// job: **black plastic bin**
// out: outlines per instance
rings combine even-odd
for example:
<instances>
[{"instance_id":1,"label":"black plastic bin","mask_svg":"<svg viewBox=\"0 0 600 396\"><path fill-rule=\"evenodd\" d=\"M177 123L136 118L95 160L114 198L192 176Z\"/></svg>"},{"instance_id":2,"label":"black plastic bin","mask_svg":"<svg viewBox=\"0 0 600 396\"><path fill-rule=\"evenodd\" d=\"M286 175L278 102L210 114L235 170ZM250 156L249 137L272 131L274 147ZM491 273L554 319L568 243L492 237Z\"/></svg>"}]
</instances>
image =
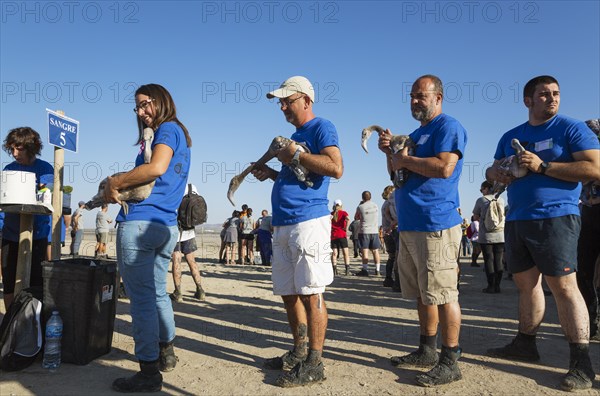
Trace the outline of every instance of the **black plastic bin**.
<instances>
[{"instance_id":1,"label":"black plastic bin","mask_svg":"<svg viewBox=\"0 0 600 396\"><path fill-rule=\"evenodd\" d=\"M45 319L49 318L53 310L58 310L63 322L63 330L61 348L62 362L84 365L96 358L110 352L112 341L118 291L118 274L116 261L89 257L77 257L43 262L43 311Z\"/></svg>"}]
</instances>

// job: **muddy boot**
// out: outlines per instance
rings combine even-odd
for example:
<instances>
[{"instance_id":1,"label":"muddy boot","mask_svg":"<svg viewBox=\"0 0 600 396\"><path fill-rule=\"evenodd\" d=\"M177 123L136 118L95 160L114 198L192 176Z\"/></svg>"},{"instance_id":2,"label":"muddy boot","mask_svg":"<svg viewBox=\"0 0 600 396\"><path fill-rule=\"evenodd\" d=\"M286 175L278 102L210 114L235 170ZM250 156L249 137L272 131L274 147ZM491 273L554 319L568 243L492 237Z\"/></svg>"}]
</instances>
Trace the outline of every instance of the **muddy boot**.
<instances>
[{"instance_id":1,"label":"muddy boot","mask_svg":"<svg viewBox=\"0 0 600 396\"><path fill-rule=\"evenodd\" d=\"M175 302L180 303L183 301L183 298L179 287L176 287L174 291L174 292L169 295L170 299Z\"/></svg>"},{"instance_id":2,"label":"muddy boot","mask_svg":"<svg viewBox=\"0 0 600 396\"><path fill-rule=\"evenodd\" d=\"M198 299L200 301L205 301L205 293L201 285L197 285L196 287L196 291L194 295L194 298Z\"/></svg>"},{"instance_id":3,"label":"muddy boot","mask_svg":"<svg viewBox=\"0 0 600 396\"><path fill-rule=\"evenodd\" d=\"M564 376L560 385L562 390L571 391L590 389L592 386L595 376L589 355L589 344L584 344L570 343L570 355L569 372Z\"/></svg>"},{"instance_id":4,"label":"muddy boot","mask_svg":"<svg viewBox=\"0 0 600 396\"><path fill-rule=\"evenodd\" d=\"M174 370L178 361L178 357L174 354L173 341L165 343L159 343L160 350L159 359L159 367L160 371L167 372Z\"/></svg>"},{"instance_id":5,"label":"muddy boot","mask_svg":"<svg viewBox=\"0 0 600 396\"><path fill-rule=\"evenodd\" d=\"M300 363L306 359L307 353L305 350L303 354L293 350L287 352L281 356L266 359L263 363L263 366L268 369L277 370L290 370Z\"/></svg>"},{"instance_id":6,"label":"muddy boot","mask_svg":"<svg viewBox=\"0 0 600 396\"><path fill-rule=\"evenodd\" d=\"M146 393L151 392L157 392L161 390L163 378L159 370L159 361L157 360L152 362L141 361L139 362L141 371L132 376L125 378L119 378L114 381L112 385L112 389L119 392L129 393L138 392L142 392Z\"/></svg>"},{"instance_id":7,"label":"muddy boot","mask_svg":"<svg viewBox=\"0 0 600 396\"><path fill-rule=\"evenodd\" d=\"M462 379L462 375L457 363L457 361L460 357L461 353L461 348L457 346L452 348L442 346L442 350L440 356L439 361L432 370L426 373L420 374L416 376L416 382L420 385L426 387L436 386L450 383Z\"/></svg>"},{"instance_id":8,"label":"muddy boot","mask_svg":"<svg viewBox=\"0 0 600 396\"><path fill-rule=\"evenodd\" d=\"M535 335L529 335L519 332L512 342L503 347L488 349L487 354L488 356L512 360L516 360L530 362L536 362L540 360L540 357L537 348Z\"/></svg>"},{"instance_id":9,"label":"muddy boot","mask_svg":"<svg viewBox=\"0 0 600 396\"><path fill-rule=\"evenodd\" d=\"M400 356L395 356L390 359L392 365L399 366L432 367L438 363L438 355L436 345L437 336L428 336L420 335L420 344L418 350L412 352L406 355Z\"/></svg>"}]
</instances>

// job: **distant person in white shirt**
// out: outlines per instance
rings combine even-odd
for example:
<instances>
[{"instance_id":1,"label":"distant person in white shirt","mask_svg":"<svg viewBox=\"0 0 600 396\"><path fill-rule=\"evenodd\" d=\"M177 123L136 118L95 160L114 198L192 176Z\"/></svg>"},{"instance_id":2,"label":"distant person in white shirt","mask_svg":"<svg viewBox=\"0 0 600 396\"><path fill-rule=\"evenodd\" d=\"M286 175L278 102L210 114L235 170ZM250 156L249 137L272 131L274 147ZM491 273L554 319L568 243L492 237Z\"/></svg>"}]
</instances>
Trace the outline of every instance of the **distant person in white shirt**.
<instances>
[{"instance_id":1,"label":"distant person in white shirt","mask_svg":"<svg viewBox=\"0 0 600 396\"><path fill-rule=\"evenodd\" d=\"M97 214L96 219L96 241L97 239L95 254L96 257L106 257L106 245L108 242L109 229L109 225L113 220L107 215L108 205L106 204L102 204L101 209Z\"/></svg>"},{"instance_id":2,"label":"distant person in white shirt","mask_svg":"<svg viewBox=\"0 0 600 396\"><path fill-rule=\"evenodd\" d=\"M172 255L172 272L175 291L169 295L174 302L183 302L183 296L181 292L181 279L182 275L181 268L181 257L184 256L187 262L196 286L196 291L193 297L201 301L205 301L205 293L201 285L201 276L197 265L195 261L195 253L197 249L195 229L187 230L180 230L179 238ZM197 194L198 193L196 188L192 183L192 191Z\"/></svg>"},{"instance_id":3,"label":"distant person in white shirt","mask_svg":"<svg viewBox=\"0 0 600 396\"><path fill-rule=\"evenodd\" d=\"M371 201L371 193L365 190L362 194L362 202L357 208L355 216L355 220L360 220L359 238L359 242L362 253L362 270L354 274L357 276L369 276L368 268L369 250L372 252L376 270L376 275L380 275L380 259L379 250L381 246L378 224L379 210L377 205Z\"/></svg>"}]
</instances>

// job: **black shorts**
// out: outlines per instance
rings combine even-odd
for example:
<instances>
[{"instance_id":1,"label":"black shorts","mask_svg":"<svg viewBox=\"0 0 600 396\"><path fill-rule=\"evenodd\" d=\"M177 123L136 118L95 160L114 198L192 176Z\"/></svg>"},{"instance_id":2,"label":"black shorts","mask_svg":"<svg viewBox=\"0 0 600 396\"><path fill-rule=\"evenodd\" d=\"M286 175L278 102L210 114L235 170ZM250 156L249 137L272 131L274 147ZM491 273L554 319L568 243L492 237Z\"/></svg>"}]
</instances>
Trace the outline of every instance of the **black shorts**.
<instances>
[{"instance_id":1,"label":"black shorts","mask_svg":"<svg viewBox=\"0 0 600 396\"><path fill-rule=\"evenodd\" d=\"M506 222L505 231L505 253L508 268L511 273L519 273L535 267L543 274L549 276L562 276L571 274L577 270L577 247L581 224L580 216L568 215L554 218L535 220L512 221Z\"/></svg>"},{"instance_id":2,"label":"black shorts","mask_svg":"<svg viewBox=\"0 0 600 396\"><path fill-rule=\"evenodd\" d=\"M197 249L196 239L195 238L191 238L191 239L176 243L174 251L179 252L180 252L185 255L195 252Z\"/></svg>"},{"instance_id":3,"label":"black shorts","mask_svg":"<svg viewBox=\"0 0 600 396\"><path fill-rule=\"evenodd\" d=\"M241 234L241 239L248 240L254 240L254 234Z\"/></svg>"},{"instance_id":4,"label":"black shorts","mask_svg":"<svg viewBox=\"0 0 600 396\"><path fill-rule=\"evenodd\" d=\"M361 234L363 233L359 234L359 245L361 249L371 249L369 250L379 249L381 246L381 242L378 234Z\"/></svg>"},{"instance_id":5,"label":"black shorts","mask_svg":"<svg viewBox=\"0 0 600 396\"><path fill-rule=\"evenodd\" d=\"M331 248L334 249L344 248L348 248L348 242L347 238L339 238L331 241Z\"/></svg>"},{"instance_id":6,"label":"black shorts","mask_svg":"<svg viewBox=\"0 0 600 396\"><path fill-rule=\"evenodd\" d=\"M13 294L14 292L16 277L16 268L18 259L19 243L2 239L2 280L5 294ZM46 259L47 247L48 243L46 239L33 240L31 255L31 265L30 286L43 286L42 271L41 262Z\"/></svg>"}]
</instances>

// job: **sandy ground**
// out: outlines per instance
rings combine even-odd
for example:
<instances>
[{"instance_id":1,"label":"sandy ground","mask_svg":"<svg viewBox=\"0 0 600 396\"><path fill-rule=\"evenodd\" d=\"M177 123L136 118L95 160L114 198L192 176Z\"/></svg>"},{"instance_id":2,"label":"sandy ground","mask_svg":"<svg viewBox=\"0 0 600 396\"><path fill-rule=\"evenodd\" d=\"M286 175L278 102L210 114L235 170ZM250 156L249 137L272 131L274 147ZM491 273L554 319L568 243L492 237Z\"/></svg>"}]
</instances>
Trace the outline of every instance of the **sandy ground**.
<instances>
[{"instance_id":1,"label":"sandy ground","mask_svg":"<svg viewBox=\"0 0 600 396\"><path fill-rule=\"evenodd\" d=\"M460 364L463 375L462 381L432 389L414 385L414 376L421 370L393 368L388 361L391 356L406 353L414 349L418 340L418 324L414 303L383 287L381 276L365 278L338 276L325 294L329 315L329 324L324 356L327 380L305 388L282 389L273 385L279 373L262 369L262 359L282 354L292 346L285 313L280 298L271 295L270 268L259 266L226 266L217 263L218 235L198 235L197 261L200 265L207 296L205 303L192 298L195 289L189 271L184 271L184 302L174 306L177 329L176 352L180 360L175 371L164 374L163 393L183 395L238 395L242 394L275 395L313 394L318 395L554 395L563 394L557 386L568 365L568 346L558 324L555 302L548 298L545 322L539 332L538 345L542 359L539 364L518 363L485 357L486 348L506 344L515 333L517 298L515 286L511 281L503 281L501 295L483 295L484 274L481 269L470 267L466 258L462 260L463 273L460 298L463 316L461 339L463 354ZM64 364L54 374L41 368L41 357L30 367L20 372L0 373L0 395L97 395L113 393L109 386L115 378L132 374L139 367L134 359L128 300L119 300L111 352L84 366ZM592 343L591 354L596 372L600 372L600 343ZM93 252L93 235L85 236L83 248ZM578 393L584 395L598 395L600 385L596 379L593 389ZM359 260L352 259L352 270L359 270ZM114 252L114 236L109 246L109 254Z\"/></svg>"}]
</instances>

